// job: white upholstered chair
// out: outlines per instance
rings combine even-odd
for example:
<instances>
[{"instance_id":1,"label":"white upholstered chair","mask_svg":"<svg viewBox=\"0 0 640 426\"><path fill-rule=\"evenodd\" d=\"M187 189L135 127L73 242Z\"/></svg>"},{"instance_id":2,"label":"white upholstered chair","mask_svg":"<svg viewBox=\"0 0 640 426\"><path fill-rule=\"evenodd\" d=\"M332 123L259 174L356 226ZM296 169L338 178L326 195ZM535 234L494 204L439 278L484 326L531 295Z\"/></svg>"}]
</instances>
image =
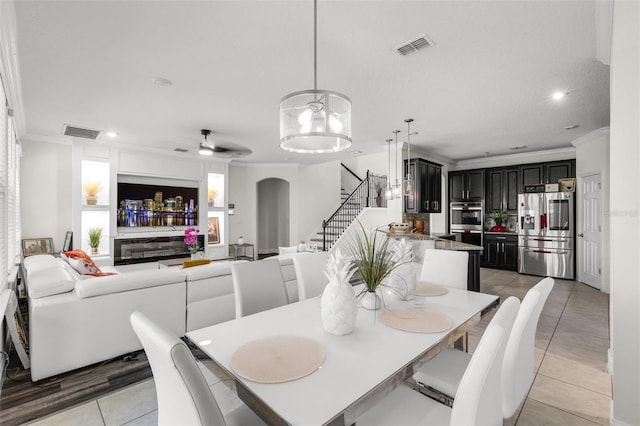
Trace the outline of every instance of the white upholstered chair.
<instances>
[{"instance_id":1,"label":"white upholstered chair","mask_svg":"<svg viewBox=\"0 0 640 426\"><path fill-rule=\"evenodd\" d=\"M210 389L192 354L184 342L164 328L157 325L142 313L136 311L131 314L130 319L133 329L141 342L151 366L156 390L158 406L158 425L257 425L264 424L246 405L242 405L229 413L224 417Z\"/></svg>"},{"instance_id":2,"label":"white upholstered chair","mask_svg":"<svg viewBox=\"0 0 640 426\"><path fill-rule=\"evenodd\" d=\"M507 337L518 312L519 302L517 298L511 296L502 304L483 335L462 378L452 408L425 396L405 385L401 385L371 409L355 421L358 426L372 425L413 425L445 425L466 426L481 425L485 426L502 425L501 396L501 368Z\"/></svg>"},{"instance_id":3,"label":"white upholstered chair","mask_svg":"<svg viewBox=\"0 0 640 426\"><path fill-rule=\"evenodd\" d=\"M308 254L302 253L294 256L293 261L298 287L298 294L299 300L303 300L321 295L328 282L328 278L324 274L328 261L328 253L322 251Z\"/></svg>"},{"instance_id":4,"label":"white upholstered chair","mask_svg":"<svg viewBox=\"0 0 640 426\"><path fill-rule=\"evenodd\" d=\"M236 318L242 317L266 310L285 305L289 302L285 283L282 274L280 263L277 259L271 259L267 258L262 260L237 264L233 264L231 268L234 289L235 307Z\"/></svg>"},{"instance_id":5,"label":"white upholstered chair","mask_svg":"<svg viewBox=\"0 0 640 426\"><path fill-rule=\"evenodd\" d=\"M533 382L534 377L535 337L539 317L548 296L554 284L554 280L546 277L528 291L522 302L507 343L502 370L502 411L504 419L511 418L526 396ZM453 349L445 349L434 358L419 369L413 377L421 385L438 391L451 398L456 392L468 364L472 358L471 354Z\"/></svg>"},{"instance_id":6,"label":"white upholstered chair","mask_svg":"<svg viewBox=\"0 0 640 426\"><path fill-rule=\"evenodd\" d=\"M464 289L468 288L467 284L469 255L467 251L459 251L435 249L426 249L419 280L438 285L449 287Z\"/></svg>"}]
</instances>

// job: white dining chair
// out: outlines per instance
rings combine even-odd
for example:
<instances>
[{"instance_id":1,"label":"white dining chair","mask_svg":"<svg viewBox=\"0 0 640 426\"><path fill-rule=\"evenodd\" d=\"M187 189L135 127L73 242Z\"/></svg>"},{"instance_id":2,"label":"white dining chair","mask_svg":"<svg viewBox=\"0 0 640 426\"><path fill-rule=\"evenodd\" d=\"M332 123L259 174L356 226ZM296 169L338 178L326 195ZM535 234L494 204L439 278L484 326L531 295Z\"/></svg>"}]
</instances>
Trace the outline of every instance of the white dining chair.
<instances>
[{"instance_id":1,"label":"white dining chair","mask_svg":"<svg viewBox=\"0 0 640 426\"><path fill-rule=\"evenodd\" d=\"M152 371L157 397L159 425L260 425L264 424L244 403L223 417L215 397L211 391L202 372L197 365L196 361L186 344L168 330L156 324L139 311L131 313L130 321L134 331L141 342L147 356Z\"/></svg>"},{"instance_id":2,"label":"white dining chair","mask_svg":"<svg viewBox=\"0 0 640 426\"><path fill-rule=\"evenodd\" d=\"M511 418L526 396L533 382L534 377L535 347L535 335L540 314L554 283L553 278L544 278L527 292L522 302L507 343L502 370L502 412L505 419ZM413 378L419 385L443 394L445 400L451 401L457 390L468 364L472 358L471 354L461 351L447 348L423 366L414 374Z\"/></svg>"},{"instance_id":3,"label":"white dining chair","mask_svg":"<svg viewBox=\"0 0 640 426\"><path fill-rule=\"evenodd\" d=\"M501 396L501 370L507 337L518 312L519 302L517 298L511 297L502 303L483 335L465 371L457 391L452 407L437 402L406 385L400 386L355 421L358 426L369 425L394 426L411 425L437 425L466 426L481 425L485 426L502 425Z\"/></svg>"},{"instance_id":4,"label":"white dining chair","mask_svg":"<svg viewBox=\"0 0 640 426\"><path fill-rule=\"evenodd\" d=\"M298 294L299 300L303 300L321 295L328 282L328 280L324 273L328 262L328 252L321 251L313 253L302 253L293 257L293 262L296 275L298 290Z\"/></svg>"},{"instance_id":5,"label":"white dining chair","mask_svg":"<svg viewBox=\"0 0 640 426\"><path fill-rule=\"evenodd\" d=\"M281 270L280 262L276 259L267 259L250 262L234 264L231 267L234 291L236 319L238 318L281 306L288 304L288 296L286 287Z\"/></svg>"},{"instance_id":6,"label":"white dining chair","mask_svg":"<svg viewBox=\"0 0 640 426\"><path fill-rule=\"evenodd\" d=\"M464 289L468 289L468 270L469 254L465 251L461 251L434 249L426 249L419 280L438 285L449 287Z\"/></svg>"}]
</instances>

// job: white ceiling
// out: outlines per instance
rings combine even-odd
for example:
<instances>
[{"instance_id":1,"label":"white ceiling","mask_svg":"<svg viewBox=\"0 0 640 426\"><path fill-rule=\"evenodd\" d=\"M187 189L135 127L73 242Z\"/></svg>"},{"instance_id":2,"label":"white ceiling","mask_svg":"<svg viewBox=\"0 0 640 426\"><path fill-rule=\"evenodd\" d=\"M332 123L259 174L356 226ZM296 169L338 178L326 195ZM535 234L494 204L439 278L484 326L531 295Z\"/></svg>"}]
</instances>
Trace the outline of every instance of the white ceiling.
<instances>
[{"instance_id":1,"label":"white ceiling","mask_svg":"<svg viewBox=\"0 0 640 426\"><path fill-rule=\"evenodd\" d=\"M27 138L62 140L62 124L119 132L115 143L185 156L195 155L202 127L214 130L213 139L221 146L234 145L250 149L252 154L236 161L316 163L359 153L382 152L394 129L401 129L400 141L406 140L405 118L413 118L411 143L440 158L458 160L513 153L510 147L527 145L521 152L569 147L572 140L609 124L609 67L596 60L596 9L594 1L318 1L318 88L342 92L352 99L353 146L344 153L319 155L292 154L279 149L279 101L286 93L313 88L313 1L16 1L19 60ZM394 49L426 33L436 45L401 57ZM174 83L166 88L152 84L153 77L167 78ZM550 95L557 90L570 93L562 102L551 101ZM189 154L173 153L175 147L190 149ZM96 144L114 143L103 135Z\"/></svg>"}]
</instances>

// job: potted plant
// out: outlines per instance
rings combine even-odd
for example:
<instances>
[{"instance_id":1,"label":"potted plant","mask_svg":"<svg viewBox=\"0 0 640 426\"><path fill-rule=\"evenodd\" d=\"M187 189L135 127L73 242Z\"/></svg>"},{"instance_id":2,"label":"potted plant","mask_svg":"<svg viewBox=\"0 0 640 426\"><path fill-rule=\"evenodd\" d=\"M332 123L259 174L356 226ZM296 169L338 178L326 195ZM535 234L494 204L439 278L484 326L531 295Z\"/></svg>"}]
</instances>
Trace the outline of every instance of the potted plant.
<instances>
[{"instance_id":1,"label":"potted plant","mask_svg":"<svg viewBox=\"0 0 640 426\"><path fill-rule=\"evenodd\" d=\"M489 214L490 219L491 219L495 222L495 226L490 229L490 232L504 232L508 229L502 225L508 221L508 215L503 211L496 211L498 212L493 212Z\"/></svg>"},{"instance_id":2,"label":"potted plant","mask_svg":"<svg viewBox=\"0 0 640 426\"><path fill-rule=\"evenodd\" d=\"M101 183L97 181L85 181L82 185L86 195L86 201L87 205L97 205L97 195L101 189Z\"/></svg>"},{"instance_id":3,"label":"potted plant","mask_svg":"<svg viewBox=\"0 0 640 426\"><path fill-rule=\"evenodd\" d=\"M198 231L195 227L190 227L185 229L184 233L185 237L184 236L184 241L191 255L191 259L195 259L199 250L198 245Z\"/></svg>"},{"instance_id":4,"label":"potted plant","mask_svg":"<svg viewBox=\"0 0 640 426\"><path fill-rule=\"evenodd\" d=\"M91 254L98 254L98 249L100 242L101 237L102 229L101 227L93 227L95 228L90 228L88 232L89 240L89 245L91 249Z\"/></svg>"},{"instance_id":5,"label":"potted plant","mask_svg":"<svg viewBox=\"0 0 640 426\"><path fill-rule=\"evenodd\" d=\"M387 277L396 269L407 262L405 259L398 259L392 247L392 241L387 237L386 233L379 232L375 230L371 233L367 232L362 224L358 221L361 231L352 238L349 251L353 263L356 269L365 285L364 289L358 296L362 301L363 308L375 310L382 307L382 301L380 297L376 292L378 288Z\"/></svg>"}]
</instances>

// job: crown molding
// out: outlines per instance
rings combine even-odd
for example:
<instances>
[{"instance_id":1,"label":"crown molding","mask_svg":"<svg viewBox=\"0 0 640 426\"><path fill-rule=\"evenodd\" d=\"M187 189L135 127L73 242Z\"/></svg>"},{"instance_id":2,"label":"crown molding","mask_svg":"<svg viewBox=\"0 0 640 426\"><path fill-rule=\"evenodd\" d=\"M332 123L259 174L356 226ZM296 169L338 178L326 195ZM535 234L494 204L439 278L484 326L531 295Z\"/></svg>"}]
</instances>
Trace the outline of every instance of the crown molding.
<instances>
[{"instance_id":1,"label":"crown molding","mask_svg":"<svg viewBox=\"0 0 640 426\"><path fill-rule=\"evenodd\" d=\"M575 147L570 147L564 148L550 150L536 151L531 151L519 153L496 156L483 157L455 162L455 165L459 167L470 166L490 162L506 162L516 164L524 162L522 160L535 156L563 157L566 159L575 158Z\"/></svg>"},{"instance_id":2,"label":"crown molding","mask_svg":"<svg viewBox=\"0 0 640 426\"><path fill-rule=\"evenodd\" d=\"M590 142L595 139L603 136L608 137L610 134L610 127L602 127L591 132L576 139L571 142L574 147L580 146Z\"/></svg>"}]
</instances>

